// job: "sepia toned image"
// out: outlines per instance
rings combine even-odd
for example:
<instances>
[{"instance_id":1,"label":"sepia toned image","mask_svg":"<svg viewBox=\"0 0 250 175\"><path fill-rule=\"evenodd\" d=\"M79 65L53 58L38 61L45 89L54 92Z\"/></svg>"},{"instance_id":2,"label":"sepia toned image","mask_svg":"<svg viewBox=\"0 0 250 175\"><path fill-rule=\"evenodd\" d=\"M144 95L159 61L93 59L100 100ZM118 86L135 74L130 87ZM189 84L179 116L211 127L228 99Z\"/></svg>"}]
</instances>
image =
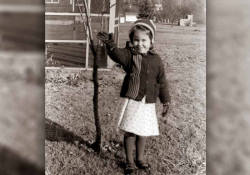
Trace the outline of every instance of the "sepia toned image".
<instances>
[{"instance_id":1,"label":"sepia toned image","mask_svg":"<svg viewBox=\"0 0 250 175\"><path fill-rule=\"evenodd\" d=\"M250 4L248 0L197 1L189 0L86 0L0 0L0 145L0 174L6 175L103 174L131 174L218 175L248 175L250 158L249 153L249 112L250 106L249 55L250 37L249 8ZM125 96L127 77L137 77L132 85L133 89ZM128 71L126 61L134 59L132 73ZM144 65L149 57L154 58L147 69ZM147 87L145 98L143 97L143 87ZM139 84L139 95L134 97ZM140 86L147 83L146 79L150 80L148 86ZM157 71L160 78L155 79ZM143 40L143 47L139 47ZM139 18L144 18L142 22ZM131 53L131 57L126 53Z\"/></svg>"},{"instance_id":2,"label":"sepia toned image","mask_svg":"<svg viewBox=\"0 0 250 175\"><path fill-rule=\"evenodd\" d=\"M55 174L186 174L206 175L206 1L136 0L131 1L123 0L45 0L45 7L45 138L45 171L46 175Z\"/></svg>"}]
</instances>

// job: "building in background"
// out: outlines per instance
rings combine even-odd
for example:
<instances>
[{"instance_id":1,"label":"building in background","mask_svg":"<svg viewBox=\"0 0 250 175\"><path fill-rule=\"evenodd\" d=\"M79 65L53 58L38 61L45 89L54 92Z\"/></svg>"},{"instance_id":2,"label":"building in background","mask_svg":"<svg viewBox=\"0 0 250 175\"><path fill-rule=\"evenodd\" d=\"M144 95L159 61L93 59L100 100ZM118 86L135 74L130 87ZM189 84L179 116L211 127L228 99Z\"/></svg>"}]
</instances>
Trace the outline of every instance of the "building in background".
<instances>
[{"instance_id":1,"label":"building in background","mask_svg":"<svg viewBox=\"0 0 250 175\"><path fill-rule=\"evenodd\" d=\"M83 0L45 0L45 37L47 61L46 62L46 67L50 69L57 67L82 68L87 69L93 67L93 63L94 57L89 46L89 42L85 28L86 17L81 18L79 7L84 17L85 10ZM118 15L119 9L116 3L120 0L87 0L88 5L90 9L91 17L91 23L92 33L95 44L99 43L96 37L98 31L102 30L115 33L115 39L118 43L118 30L119 22ZM99 57L98 64L100 68L110 68L115 63L108 58L104 45L98 48ZM101 11L105 12L104 13L102 22L101 18Z\"/></svg>"}]
</instances>

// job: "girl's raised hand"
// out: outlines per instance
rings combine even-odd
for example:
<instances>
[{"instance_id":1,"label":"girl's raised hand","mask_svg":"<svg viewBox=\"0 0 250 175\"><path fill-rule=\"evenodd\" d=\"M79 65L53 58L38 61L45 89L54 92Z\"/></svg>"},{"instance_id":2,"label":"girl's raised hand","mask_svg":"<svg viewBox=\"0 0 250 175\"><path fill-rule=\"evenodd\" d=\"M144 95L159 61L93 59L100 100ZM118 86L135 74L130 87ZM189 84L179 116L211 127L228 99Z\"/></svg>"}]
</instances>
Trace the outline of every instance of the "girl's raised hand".
<instances>
[{"instance_id":1,"label":"girl's raised hand","mask_svg":"<svg viewBox=\"0 0 250 175\"><path fill-rule=\"evenodd\" d=\"M107 50L112 51L116 46L115 42L114 41L114 37L113 33L110 33L103 31L101 33L100 31L97 35L97 38L103 42L105 45L106 43L106 46Z\"/></svg>"},{"instance_id":2,"label":"girl's raised hand","mask_svg":"<svg viewBox=\"0 0 250 175\"><path fill-rule=\"evenodd\" d=\"M113 40L113 33L110 33L103 31L102 32L98 32L97 37L98 39L102 41L102 42L106 44L107 43L111 40Z\"/></svg>"}]
</instances>

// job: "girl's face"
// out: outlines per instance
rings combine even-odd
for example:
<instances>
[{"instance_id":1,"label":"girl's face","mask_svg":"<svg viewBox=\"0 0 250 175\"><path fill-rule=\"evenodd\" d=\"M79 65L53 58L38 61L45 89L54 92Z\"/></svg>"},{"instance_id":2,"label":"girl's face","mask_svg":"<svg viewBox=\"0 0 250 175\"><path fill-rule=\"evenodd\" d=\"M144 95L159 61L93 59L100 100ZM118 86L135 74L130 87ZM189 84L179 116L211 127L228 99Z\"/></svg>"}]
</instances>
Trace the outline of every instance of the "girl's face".
<instances>
[{"instance_id":1,"label":"girl's face","mask_svg":"<svg viewBox=\"0 0 250 175\"><path fill-rule=\"evenodd\" d=\"M133 39L133 45L136 50L140 53L147 53L149 50L151 46L151 40L147 31L144 31L139 30L135 31Z\"/></svg>"}]
</instances>

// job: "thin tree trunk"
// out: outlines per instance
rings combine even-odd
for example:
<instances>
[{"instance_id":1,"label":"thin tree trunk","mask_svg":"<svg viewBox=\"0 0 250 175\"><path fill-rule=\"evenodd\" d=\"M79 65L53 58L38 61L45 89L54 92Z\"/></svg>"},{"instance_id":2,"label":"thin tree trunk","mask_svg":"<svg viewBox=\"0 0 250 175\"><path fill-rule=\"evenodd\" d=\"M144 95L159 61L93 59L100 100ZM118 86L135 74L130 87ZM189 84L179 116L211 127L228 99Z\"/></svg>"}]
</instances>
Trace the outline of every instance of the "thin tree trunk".
<instances>
[{"instance_id":1,"label":"thin tree trunk","mask_svg":"<svg viewBox=\"0 0 250 175\"><path fill-rule=\"evenodd\" d=\"M91 41L92 49L91 49L94 55L94 63L93 72L94 90L93 102L94 108L94 114L96 129L96 140L95 145L98 153L99 152L100 152L101 148L102 144L101 146L102 141L101 136L101 129L99 117L98 108L98 97L99 91L98 74L98 70L97 59L98 61L97 53L94 53L94 43L92 39Z\"/></svg>"},{"instance_id":2,"label":"thin tree trunk","mask_svg":"<svg viewBox=\"0 0 250 175\"><path fill-rule=\"evenodd\" d=\"M99 90L98 75L98 67L97 63L98 57L95 47L94 41L92 36L92 32L90 24L90 18L89 20L90 15L89 10L87 6L86 0L84 0L84 6L86 13L87 24L87 28L89 33L90 47L92 52L94 56L93 76L94 88L93 104L94 108L94 114L96 129L96 140L94 144L93 145L97 152L99 153L101 150L102 145L101 130L100 122L99 118L98 109L98 94Z\"/></svg>"}]
</instances>

